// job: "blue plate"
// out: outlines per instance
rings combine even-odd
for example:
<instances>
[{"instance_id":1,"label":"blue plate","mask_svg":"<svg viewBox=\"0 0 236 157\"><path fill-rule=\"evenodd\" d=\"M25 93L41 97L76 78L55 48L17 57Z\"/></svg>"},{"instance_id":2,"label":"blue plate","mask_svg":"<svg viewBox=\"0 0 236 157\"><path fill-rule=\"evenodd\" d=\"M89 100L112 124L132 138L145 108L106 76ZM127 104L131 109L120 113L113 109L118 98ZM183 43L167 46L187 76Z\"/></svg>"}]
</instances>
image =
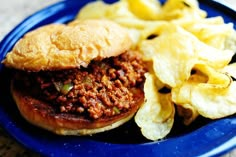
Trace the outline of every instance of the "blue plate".
<instances>
[{"instance_id":1,"label":"blue plate","mask_svg":"<svg viewBox=\"0 0 236 157\"><path fill-rule=\"evenodd\" d=\"M59 136L31 125L24 120L19 113L9 91L10 73L3 65L0 65L0 89L1 93L0 104L0 123L9 133L12 136L26 147L43 155L48 156L87 156L85 157L95 156L99 157L101 156L124 157L143 156L141 157L160 156L209 156L220 155L236 147L236 119L235 115L222 119L214 121L200 117L191 125L186 127L181 124L181 119L177 117L176 118L174 126L171 132L164 140L155 142L149 141L142 137L139 129L132 120L123 126L108 132L88 137ZM73 20L80 8L90 1L84 0L70 0L66 1L62 1L46 8L30 16L21 23L4 38L0 44L0 61L5 57L6 53L10 51L15 43L27 32L40 26L51 23L64 23ZM200 0L200 7L208 12L208 16L213 16L222 15L226 22L236 22L236 12L216 2ZM236 61L234 57L232 61Z\"/></svg>"}]
</instances>

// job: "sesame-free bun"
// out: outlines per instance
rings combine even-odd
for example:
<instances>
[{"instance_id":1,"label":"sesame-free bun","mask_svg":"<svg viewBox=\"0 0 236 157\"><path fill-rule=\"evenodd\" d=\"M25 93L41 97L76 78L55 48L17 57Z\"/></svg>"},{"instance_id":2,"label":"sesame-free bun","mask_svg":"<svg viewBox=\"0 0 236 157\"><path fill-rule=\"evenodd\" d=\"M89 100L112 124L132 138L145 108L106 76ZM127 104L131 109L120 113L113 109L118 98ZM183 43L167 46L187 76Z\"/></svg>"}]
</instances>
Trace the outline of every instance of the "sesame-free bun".
<instances>
[{"instance_id":1,"label":"sesame-free bun","mask_svg":"<svg viewBox=\"0 0 236 157\"><path fill-rule=\"evenodd\" d=\"M105 20L97 20L82 20L74 21L66 25L62 24L52 24L41 27L28 33L21 39L17 42L12 51L8 53L3 63L8 67L28 71L53 70L57 70L73 68L79 67L81 66L86 67L92 59L101 59L119 55L124 52L130 48L132 43L126 30L122 27L115 23L111 21Z\"/></svg>"}]
</instances>

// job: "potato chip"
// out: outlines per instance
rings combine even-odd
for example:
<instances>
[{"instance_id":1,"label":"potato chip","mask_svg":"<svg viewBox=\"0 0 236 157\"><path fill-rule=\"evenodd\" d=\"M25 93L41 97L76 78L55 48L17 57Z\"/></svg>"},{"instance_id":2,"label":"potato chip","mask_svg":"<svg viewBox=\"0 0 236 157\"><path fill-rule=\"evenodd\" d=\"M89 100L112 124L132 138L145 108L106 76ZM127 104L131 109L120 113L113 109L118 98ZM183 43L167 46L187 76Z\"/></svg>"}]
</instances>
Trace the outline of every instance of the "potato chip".
<instances>
[{"instance_id":1,"label":"potato chip","mask_svg":"<svg viewBox=\"0 0 236 157\"><path fill-rule=\"evenodd\" d=\"M113 21L125 27L130 28L134 28L140 30L142 30L147 26L153 22L148 22L140 19L132 18L116 18L114 19L113 20Z\"/></svg>"},{"instance_id":2,"label":"potato chip","mask_svg":"<svg viewBox=\"0 0 236 157\"><path fill-rule=\"evenodd\" d=\"M151 20L156 19L161 7L160 2L156 0L125 0L128 2L130 10L138 17L142 19L149 20Z\"/></svg>"},{"instance_id":3,"label":"potato chip","mask_svg":"<svg viewBox=\"0 0 236 157\"><path fill-rule=\"evenodd\" d=\"M192 20L185 23L183 24L182 22L181 26L193 34L200 40L208 45L209 45L221 50L225 50L228 49L234 51L236 50L235 47L236 42L235 31L233 28L233 24L231 23L225 24L222 18L223 17L213 17L215 18L211 18L196 20Z\"/></svg>"},{"instance_id":4,"label":"potato chip","mask_svg":"<svg viewBox=\"0 0 236 157\"><path fill-rule=\"evenodd\" d=\"M159 91L166 87L166 84L165 84L155 76L155 86L158 91ZM148 67L148 72L153 75L154 75L153 62L151 61L146 61L147 69Z\"/></svg>"},{"instance_id":5,"label":"potato chip","mask_svg":"<svg viewBox=\"0 0 236 157\"><path fill-rule=\"evenodd\" d=\"M108 8L109 8L109 5L108 5L102 1L95 1L90 3L89 3L85 5L85 6L80 9L79 13L78 13L76 18L79 19L87 19L98 18L102 18L106 17L106 13ZM99 13L98 11L99 9Z\"/></svg>"},{"instance_id":6,"label":"potato chip","mask_svg":"<svg viewBox=\"0 0 236 157\"><path fill-rule=\"evenodd\" d=\"M195 86L200 83L206 83L208 80L208 76L207 76L199 71L196 71L195 73L190 76L189 80L185 82L180 86L172 88L171 93L172 97L172 101L176 104L178 105L189 104L191 103L190 99L191 95L191 93L193 86Z\"/></svg>"},{"instance_id":7,"label":"potato chip","mask_svg":"<svg viewBox=\"0 0 236 157\"><path fill-rule=\"evenodd\" d=\"M221 71L228 74L235 79L236 79L236 63L231 63L233 64L230 64L224 67Z\"/></svg>"},{"instance_id":8,"label":"potato chip","mask_svg":"<svg viewBox=\"0 0 236 157\"><path fill-rule=\"evenodd\" d=\"M147 25L140 31L141 33L141 40L150 40L155 38L156 37L157 37L165 31L163 31L167 26L168 28L169 23L165 21L157 21L153 22L148 23L148 25ZM152 38L149 37L152 36Z\"/></svg>"},{"instance_id":9,"label":"potato chip","mask_svg":"<svg viewBox=\"0 0 236 157\"><path fill-rule=\"evenodd\" d=\"M140 108L135 116L135 121L137 124L141 129L142 134L148 139L152 140L156 140L164 138L170 131L173 125L174 121L174 114L175 112L173 103L172 103L170 98L171 98L170 94L162 94L158 93L158 90L155 84L155 76L149 73L145 74L146 79L144 87L145 97L145 101L143 105Z\"/></svg>"},{"instance_id":10,"label":"potato chip","mask_svg":"<svg viewBox=\"0 0 236 157\"><path fill-rule=\"evenodd\" d=\"M173 87L171 91L172 97L172 101L176 104L189 104L190 102L191 92L192 88L195 84L195 82L189 82L191 81L187 82L180 86L174 88Z\"/></svg>"},{"instance_id":11,"label":"potato chip","mask_svg":"<svg viewBox=\"0 0 236 157\"><path fill-rule=\"evenodd\" d=\"M232 82L231 78L226 74L221 73L210 68L204 67L198 67L204 74L208 76L207 82L201 82L202 79L191 79L186 82L182 86L172 89L172 99L175 103L179 105L184 104L188 104L193 106L197 111L201 115L205 117L213 119L220 118L234 114L236 111L236 99L234 95L234 91L236 87L236 82ZM193 75L194 77L198 77L197 75Z\"/></svg>"},{"instance_id":12,"label":"potato chip","mask_svg":"<svg viewBox=\"0 0 236 157\"><path fill-rule=\"evenodd\" d=\"M190 20L204 18L206 17L206 12L200 9L199 6L198 2L195 0L168 0L164 5L162 8L161 13L159 16L159 19L164 20L175 20L192 19Z\"/></svg>"},{"instance_id":13,"label":"potato chip","mask_svg":"<svg viewBox=\"0 0 236 157\"><path fill-rule=\"evenodd\" d=\"M214 86L211 86L207 84L200 84L196 86L193 87L191 94L191 101L192 105L196 108L201 115L208 118L215 119L225 117L233 114L236 113L236 99L235 94L236 86L236 82L232 82L229 87L229 88L222 89L214 88Z\"/></svg>"},{"instance_id":14,"label":"potato chip","mask_svg":"<svg viewBox=\"0 0 236 157\"><path fill-rule=\"evenodd\" d=\"M199 114L196 108L192 105L190 100L192 87L199 83L207 82L208 78L208 77L199 71L195 70L193 71L195 71L193 75L191 75L188 81L184 83L185 84L179 87L173 88L171 92L172 96L172 100L176 105L178 115L182 117L183 119L183 123L186 125L190 125L199 115Z\"/></svg>"},{"instance_id":15,"label":"potato chip","mask_svg":"<svg viewBox=\"0 0 236 157\"><path fill-rule=\"evenodd\" d=\"M208 76L207 85L209 85L216 89L217 88L228 88L230 85L232 81L231 77L226 73L223 73L214 69L209 66L208 66L205 64L197 64L193 67L196 69L200 71L207 76Z\"/></svg>"},{"instance_id":16,"label":"potato chip","mask_svg":"<svg viewBox=\"0 0 236 157\"><path fill-rule=\"evenodd\" d=\"M225 39L224 45L224 49L233 50L231 51L236 52L236 32L234 29L231 34Z\"/></svg>"},{"instance_id":17,"label":"potato chip","mask_svg":"<svg viewBox=\"0 0 236 157\"><path fill-rule=\"evenodd\" d=\"M152 58L153 62L153 68L157 77L164 83L172 87L177 86L182 83L189 78L192 69L194 65L197 61L197 58L194 46L192 40L191 42L191 37L188 32L185 31L179 27L170 25L162 25L165 27L161 28L159 33L158 31L158 37L154 39L150 40L146 40L141 43L140 48L146 58ZM153 32L154 35L157 32Z\"/></svg>"},{"instance_id":18,"label":"potato chip","mask_svg":"<svg viewBox=\"0 0 236 157\"><path fill-rule=\"evenodd\" d=\"M177 104L177 112L179 116L183 117L183 123L186 125L190 125L199 115L199 114L195 107L190 104Z\"/></svg>"},{"instance_id":19,"label":"potato chip","mask_svg":"<svg viewBox=\"0 0 236 157\"><path fill-rule=\"evenodd\" d=\"M222 17L218 16L216 17L212 17L197 19L180 20L176 21L173 21L171 22L177 25L179 25L188 30L189 29L191 30L192 28L191 29L192 25L194 28L194 24L199 24L197 23L208 25L213 25L224 24L224 19ZM189 26L190 28L188 28Z\"/></svg>"},{"instance_id":20,"label":"potato chip","mask_svg":"<svg viewBox=\"0 0 236 157\"><path fill-rule=\"evenodd\" d=\"M164 83L172 87L178 86L188 79L191 71L194 65L199 62L203 62L208 65L215 68L221 68L225 66L230 62L234 52L229 50L220 50L203 43L194 36L180 27L169 24L163 23L158 26L158 24L156 29L152 28L153 32L149 34L156 34L159 36L151 40L143 40L140 44L140 49L144 55L146 59L153 60L153 64L155 73L158 78Z\"/></svg>"},{"instance_id":21,"label":"potato chip","mask_svg":"<svg viewBox=\"0 0 236 157\"><path fill-rule=\"evenodd\" d=\"M81 9L77 16L78 19L82 19L101 18L113 19L120 18L126 18L130 17L135 18L137 17L129 10L129 6L127 2L125 1L119 1L115 3L111 4L107 4L102 1L97 1L89 3L82 8Z\"/></svg>"},{"instance_id":22,"label":"potato chip","mask_svg":"<svg viewBox=\"0 0 236 157\"><path fill-rule=\"evenodd\" d=\"M196 46L197 49L198 47L197 53L198 51L198 56L199 60L204 62L208 65L216 69L219 69L224 67L229 64L235 52L230 50L220 50L202 43L198 43Z\"/></svg>"},{"instance_id":23,"label":"potato chip","mask_svg":"<svg viewBox=\"0 0 236 157\"><path fill-rule=\"evenodd\" d=\"M136 49L136 47L138 44L140 40L141 36L141 34L139 30L132 28L127 28L128 32L133 44L132 45L132 49Z\"/></svg>"}]
</instances>

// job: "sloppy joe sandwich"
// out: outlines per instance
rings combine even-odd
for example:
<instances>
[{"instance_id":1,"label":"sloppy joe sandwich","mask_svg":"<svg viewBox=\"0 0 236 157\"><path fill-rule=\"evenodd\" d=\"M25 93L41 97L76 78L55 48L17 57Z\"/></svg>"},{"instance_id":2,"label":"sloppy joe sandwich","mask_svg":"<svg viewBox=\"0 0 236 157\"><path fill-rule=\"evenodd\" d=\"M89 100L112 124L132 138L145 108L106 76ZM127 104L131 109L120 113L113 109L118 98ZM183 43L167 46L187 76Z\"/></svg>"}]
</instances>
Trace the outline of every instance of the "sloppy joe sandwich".
<instances>
[{"instance_id":1,"label":"sloppy joe sandwich","mask_svg":"<svg viewBox=\"0 0 236 157\"><path fill-rule=\"evenodd\" d=\"M14 70L14 75L11 84L11 91L14 99L21 114L26 120L35 125L61 135L89 135L118 127L132 118L144 100L143 85L145 79L144 74L146 71L145 65L138 53L130 49L132 42L127 32L124 28L113 22L106 20L78 20L65 25L63 24L52 24L41 27L28 33L21 39L20 39L2 62L5 66Z\"/></svg>"}]
</instances>

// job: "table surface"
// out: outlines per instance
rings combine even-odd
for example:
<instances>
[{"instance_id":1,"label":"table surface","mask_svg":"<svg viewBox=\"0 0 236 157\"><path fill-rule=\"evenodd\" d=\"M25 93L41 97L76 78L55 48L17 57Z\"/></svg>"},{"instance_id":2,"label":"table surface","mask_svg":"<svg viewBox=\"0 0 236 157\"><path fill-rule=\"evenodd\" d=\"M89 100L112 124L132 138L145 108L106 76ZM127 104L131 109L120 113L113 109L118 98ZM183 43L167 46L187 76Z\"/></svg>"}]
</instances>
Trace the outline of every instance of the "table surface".
<instances>
[{"instance_id":1,"label":"table surface","mask_svg":"<svg viewBox=\"0 0 236 157\"><path fill-rule=\"evenodd\" d=\"M1 4L5 4L0 6L0 41L1 41L3 37L19 23L28 16L35 12L36 11L41 9L49 5L59 1L60 0L36 0L32 1L26 0L1 0ZM39 155L26 149L9 136L6 132L0 128L0 156L2 157L23 156L29 156L29 157L33 156L37 157ZM218 0L221 2L225 2L231 5L229 6L233 8L236 10L236 0ZM224 157L235 157L236 155L236 149L224 155L222 156Z\"/></svg>"}]
</instances>

